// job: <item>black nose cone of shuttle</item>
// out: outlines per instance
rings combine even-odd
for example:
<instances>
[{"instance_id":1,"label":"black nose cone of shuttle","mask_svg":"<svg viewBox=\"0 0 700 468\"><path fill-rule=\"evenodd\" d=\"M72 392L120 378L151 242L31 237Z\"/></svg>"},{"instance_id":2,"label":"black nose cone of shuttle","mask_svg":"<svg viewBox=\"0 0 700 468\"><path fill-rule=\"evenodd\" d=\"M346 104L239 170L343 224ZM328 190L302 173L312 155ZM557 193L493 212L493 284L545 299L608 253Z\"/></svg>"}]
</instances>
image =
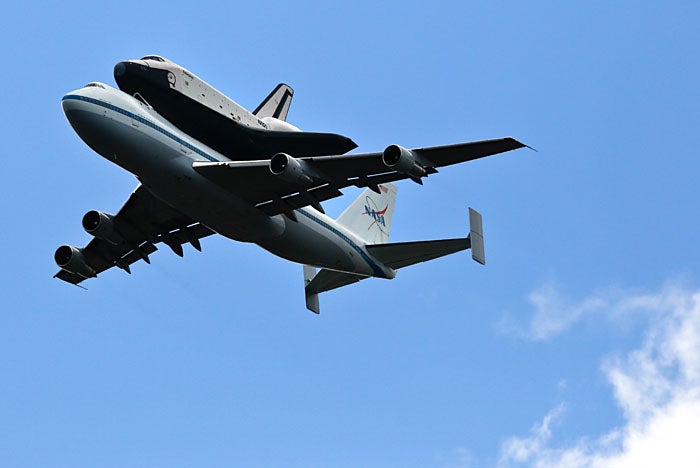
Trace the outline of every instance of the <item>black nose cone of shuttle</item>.
<instances>
[{"instance_id":1,"label":"black nose cone of shuttle","mask_svg":"<svg viewBox=\"0 0 700 468\"><path fill-rule=\"evenodd\" d=\"M130 95L139 90L138 82L144 79L143 73L135 63L127 61L118 62L114 67L114 78L119 88Z\"/></svg>"},{"instance_id":2,"label":"black nose cone of shuttle","mask_svg":"<svg viewBox=\"0 0 700 468\"><path fill-rule=\"evenodd\" d=\"M120 62L115 65L114 70L114 75L115 79L121 78L121 77L125 75L126 71L126 63L124 62Z\"/></svg>"},{"instance_id":3,"label":"black nose cone of shuttle","mask_svg":"<svg viewBox=\"0 0 700 468\"><path fill-rule=\"evenodd\" d=\"M128 94L132 95L136 92L138 92L148 99L145 95L152 94L153 89L166 89L170 87L167 78L168 69L160 68L155 68L150 66L146 62L129 60L118 62L114 67L114 78L119 88Z\"/></svg>"}]
</instances>

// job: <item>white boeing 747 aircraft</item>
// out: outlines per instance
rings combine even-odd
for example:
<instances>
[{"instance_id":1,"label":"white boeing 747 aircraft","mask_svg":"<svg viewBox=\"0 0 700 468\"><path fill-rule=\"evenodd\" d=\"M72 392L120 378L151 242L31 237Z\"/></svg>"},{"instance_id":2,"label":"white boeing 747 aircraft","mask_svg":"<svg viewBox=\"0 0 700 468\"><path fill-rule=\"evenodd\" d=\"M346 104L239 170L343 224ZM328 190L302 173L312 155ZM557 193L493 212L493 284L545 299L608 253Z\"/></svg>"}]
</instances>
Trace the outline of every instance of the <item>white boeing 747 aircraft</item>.
<instances>
[{"instance_id":1,"label":"white boeing 747 aircraft","mask_svg":"<svg viewBox=\"0 0 700 468\"><path fill-rule=\"evenodd\" d=\"M122 91L96 81L63 97L62 104L66 117L81 139L100 155L136 176L140 183L116 216L93 210L83 216L83 228L94 237L83 249L65 244L56 250L55 260L61 270L54 276L76 285L114 266L131 273L130 265L142 259L147 263L160 242L182 257L185 242L201 251L200 238L216 233L237 241L253 242L277 256L302 264L307 308L319 314L318 294L371 277L394 279L397 269L470 248L474 259L485 265L481 216L469 208L470 234L462 238L388 244L396 193L395 181L409 178L419 183L438 168L527 146L514 139L506 138L411 150L394 144L377 153L343 154L357 146L342 135L302 132L285 121L293 91L287 85L279 85L252 114L180 66L155 55L138 61L120 62L114 72ZM336 220L325 215L320 202L342 195L339 189L350 186L367 188ZM153 80L154 75L166 81Z\"/></svg>"}]
</instances>

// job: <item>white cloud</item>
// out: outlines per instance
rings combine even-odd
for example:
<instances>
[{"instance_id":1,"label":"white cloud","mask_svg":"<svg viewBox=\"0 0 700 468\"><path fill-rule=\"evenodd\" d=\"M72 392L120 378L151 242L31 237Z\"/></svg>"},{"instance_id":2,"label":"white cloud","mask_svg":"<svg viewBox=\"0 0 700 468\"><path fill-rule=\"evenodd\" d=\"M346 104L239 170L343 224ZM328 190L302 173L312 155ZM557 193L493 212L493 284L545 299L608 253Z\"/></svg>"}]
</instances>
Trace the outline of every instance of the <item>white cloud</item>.
<instances>
[{"instance_id":1,"label":"white cloud","mask_svg":"<svg viewBox=\"0 0 700 468\"><path fill-rule=\"evenodd\" d=\"M536 340L542 340L562 332L586 314L602 309L607 305L607 300L599 296L593 296L578 303L573 303L560 294L552 283L547 283L537 290L531 293L528 298L536 310L531 320L527 335Z\"/></svg>"},{"instance_id":2,"label":"white cloud","mask_svg":"<svg viewBox=\"0 0 700 468\"><path fill-rule=\"evenodd\" d=\"M681 302L687 300L683 295L681 288L670 283L659 292L654 294L638 294L614 288L598 291L579 301L567 297L553 282L547 282L529 294L527 298L534 311L526 325L519 324L511 317L506 316L502 318L499 327L502 331L537 341L550 339L566 331L577 323L591 316L601 320L612 320L622 324L629 322L630 318L647 318L673 307L682 307Z\"/></svg>"},{"instance_id":3,"label":"white cloud","mask_svg":"<svg viewBox=\"0 0 700 468\"><path fill-rule=\"evenodd\" d=\"M584 300L576 302L566 297L552 282L548 282L532 292L528 296L528 300L535 310L528 323L524 325L512 317L506 315L501 318L498 328L502 332L537 341L548 339L560 334L585 317L608 308L613 293L595 294Z\"/></svg>"},{"instance_id":4,"label":"white cloud","mask_svg":"<svg viewBox=\"0 0 700 468\"><path fill-rule=\"evenodd\" d=\"M527 462L545 450L551 436L551 425L560 419L564 411L563 402L553 409L543 418L542 422L532 427L530 437L520 438L514 437L507 440L502 447L502 460L510 460L514 462L523 463Z\"/></svg>"},{"instance_id":5,"label":"white cloud","mask_svg":"<svg viewBox=\"0 0 700 468\"><path fill-rule=\"evenodd\" d=\"M610 357L603 362L602 369L612 387L617 404L622 408L625 420L623 425L599 436L581 438L571 446L559 447L550 446L552 427L562 420L562 405L558 406L544 417L540 424L535 425L528 436L509 438L501 447L500 465L505 466L524 465L542 467L656 467L661 466L700 467L700 291L689 291L669 285L656 294L619 296L615 301L597 296L574 305L569 304L557 323L571 323L587 311L600 308L610 314L643 313L649 317L649 326L644 340L640 347L624 356ZM539 307L537 312L557 317L550 299L558 294L552 289L545 289L544 300L536 294L533 303Z\"/></svg>"}]
</instances>

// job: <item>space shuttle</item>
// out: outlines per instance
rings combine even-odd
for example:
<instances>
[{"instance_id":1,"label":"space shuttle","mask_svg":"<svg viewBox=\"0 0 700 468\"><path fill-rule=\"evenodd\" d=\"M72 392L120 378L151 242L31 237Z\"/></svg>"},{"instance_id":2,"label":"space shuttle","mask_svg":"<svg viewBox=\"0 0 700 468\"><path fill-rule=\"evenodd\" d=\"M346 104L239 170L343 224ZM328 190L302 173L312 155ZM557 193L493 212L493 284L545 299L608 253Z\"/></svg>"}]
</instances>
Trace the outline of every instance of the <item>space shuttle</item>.
<instances>
[{"instance_id":1,"label":"space shuttle","mask_svg":"<svg viewBox=\"0 0 700 468\"><path fill-rule=\"evenodd\" d=\"M255 160L267 158L282 151L295 157L306 157L344 154L358 146L351 139L341 135L331 133L303 132L286 121L294 91L286 84L280 83L261 104L251 113L199 77L177 64L157 55L149 55L137 60L128 60L117 63L114 68L114 77L119 89L156 109L158 113L184 132L234 161Z\"/></svg>"}]
</instances>

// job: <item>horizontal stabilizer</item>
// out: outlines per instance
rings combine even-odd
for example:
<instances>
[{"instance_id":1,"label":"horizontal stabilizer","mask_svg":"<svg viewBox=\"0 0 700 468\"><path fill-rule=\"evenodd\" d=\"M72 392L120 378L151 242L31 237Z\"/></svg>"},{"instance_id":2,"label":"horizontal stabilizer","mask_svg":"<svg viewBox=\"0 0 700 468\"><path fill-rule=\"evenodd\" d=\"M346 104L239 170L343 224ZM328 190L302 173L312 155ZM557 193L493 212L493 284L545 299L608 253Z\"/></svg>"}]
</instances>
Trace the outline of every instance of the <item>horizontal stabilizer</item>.
<instances>
[{"instance_id":1,"label":"horizontal stabilizer","mask_svg":"<svg viewBox=\"0 0 700 468\"><path fill-rule=\"evenodd\" d=\"M306 305L308 309L315 313L320 313L318 294L324 292L354 283L366 278L367 277L353 274L324 269L320 270L317 274L315 267L304 265L304 276Z\"/></svg>"},{"instance_id":2,"label":"horizontal stabilizer","mask_svg":"<svg viewBox=\"0 0 700 468\"><path fill-rule=\"evenodd\" d=\"M387 266L394 269L398 269L419 263L431 260L470 248L470 238L458 238L454 239L435 240L397 243L369 245L365 246L372 256Z\"/></svg>"},{"instance_id":3,"label":"horizontal stabilizer","mask_svg":"<svg viewBox=\"0 0 700 468\"><path fill-rule=\"evenodd\" d=\"M469 208L470 232L469 237L463 238L382 244L366 245L367 250L370 254L385 265L393 269L398 269L437 258L471 248L472 252L472 259L485 266L485 262L482 217L476 210Z\"/></svg>"},{"instance_id":4,"label":"horizontal stabilizer","mask_svg":"<svg viewBox=\"0 0 700 468\"><path fill-rule=\"evenodd\" d=\"M366 278L366 276L357 275L353 274L335 271L334 270L322 269L318 273L306 287L308 291L315 293L319 293L331 290L354 283Z\"/></svg>"}]
</instances>

